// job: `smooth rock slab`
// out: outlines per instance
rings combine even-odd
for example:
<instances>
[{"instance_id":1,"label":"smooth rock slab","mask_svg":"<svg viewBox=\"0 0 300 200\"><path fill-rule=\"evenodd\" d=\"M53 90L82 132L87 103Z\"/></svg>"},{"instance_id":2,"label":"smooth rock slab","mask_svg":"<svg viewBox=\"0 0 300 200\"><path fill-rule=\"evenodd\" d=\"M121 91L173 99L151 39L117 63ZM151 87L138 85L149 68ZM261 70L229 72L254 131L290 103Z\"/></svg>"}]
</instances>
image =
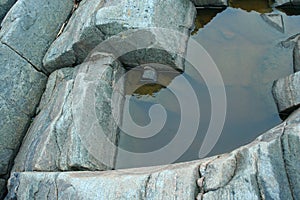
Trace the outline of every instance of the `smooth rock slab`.
<instances>
[{"instance_id":1,"label":"smooth rock slab","mask_svg":"<svg viewBox=\"0 0 300 200\"><path fill-rule=\"evenodd\" d=\"M250 144L239 148L228 154L218 156L201 161L200 170L200 177L197 182L200 188L200 192L197 199L207 200L224 199L250 200L257 199L298 199L300 196L300 189L299 185L300 181L300 159L299 155L300 149L300 127L299 123L300 117L300 110L297 110L293 115L284 122L263 134Z\"/></svg>"},{"instance_id":2,"label":"smooth rock slab","mask_svg":"<svg viewBox=\"0 0 300 200\"><path fill-rule=\"evenodd\" d=\"M114 168L116 152L116 144L118 128L112 115L112 106L118 107L122 102L122 98L118 101L111 103L112 90L116 80L124 71L112 55L104 54L97 54L92 57L92 60L74 68L66 68L53 72L49 78L45 93L38 109L39 113L36 117L27 134L15 161L15 165L12 171L41 171L104 170Z\"/></svg>"},{"instance_id":3,"label":"smooth rock slab","mask_svg":"<svg viewBox=\"0 0 300 200\"><path fill-rule=\"evenodd\" d=\"M21 200L34 199L86 199L109 200L122 199L126 200L151 199L155 200L174 199L195 199L198 191L196 181L199 176L198 170L199 164L197 161L188 163L165 166L146 168L132 169L103 172L69 172L55 173L33 172L14 173L10 179L9 188L9 193L6 199L16 198Z\"/></svg>"},{"instance_id":4,"label":"smooth rock slab","mask_svg":"<svg viewBox=\"0 0 300 200\"><path fill-rule=\"evenodd\" d=\"M6 14L9 10L14 4L17 0L0 0L0 24L3 18L4 18Z\"/></svg>"},{"instance_id":5,"label":"smooth rock slab","mask_svg":"<svg viewBox=\"0 0 300 200\"><path fill-rule=\"evenodd\" d=\"M94 1L84 1L82 5L82 9L89 8L90 12L87 14L78 10L72 18L65 32L52 44L43 61L46 70L50 72L56 69L68 66L73 66L82 62L83 58L90 53L92 47L97 46L103 39L107 39L113 36L117 35L125 40L127 38L117 34L127 30L138 29L145 29L153 27L165 28L168 32L176 31L182 34L180 43L176 43L178 39L174 41L174 38L165 36L166 41L158 46L164 52L156 51L152 45L147 46L149 56L145 56L145 52L140 52L135 49L134 55L126 56L121 62L129 66L135 63L146 63L155 60L161 61L156 59L160 54L163 59L163 64L168 64L171 59L173 67L183 71L183 64L179 62L177 57L184 56L186 48L190 30L193 26L194 19L196 12L194 5L190 1L184 0L148 0L144 1L126 0L120 1L108 1L104 4L99 0L95 7ZM114 53L114 48L120 47L112 46L105 52ZM168 48L172 48L178 55L166 52ZM153 42L158 44L158 40ZM132 45L139 46L138 43Z\"/></svg>"},{"instance_id":6,"label":"smooth rock slab","mask_svg":"<svg viewBox=\"0 0 300 200\"><path fill-rule=\"evenodd\" d=\"M42 60L48 48L55 38L62 25L70 14L74 4L73 0L38 0L40 1L32 0L18 0L17 2L9 12L2 23L2 28L0 34L0 39L2 43L5 43L33 64L37 69L41 70Z\"/></svg>"},{"instance_id":7,"label":"smooth rock slab","mask_svg":"<svg viewBox=\"0 0 300 200\"><path fill-rule=\"evenodd\" d=\"M285 78L280 79L274 82L272 90L273 96L275 100L278 110L280 114L281 118L285 119L289 114L300 106L300 87L299 89L300 83L300 72L291 75Z\"/></svg>"}]
</instances>

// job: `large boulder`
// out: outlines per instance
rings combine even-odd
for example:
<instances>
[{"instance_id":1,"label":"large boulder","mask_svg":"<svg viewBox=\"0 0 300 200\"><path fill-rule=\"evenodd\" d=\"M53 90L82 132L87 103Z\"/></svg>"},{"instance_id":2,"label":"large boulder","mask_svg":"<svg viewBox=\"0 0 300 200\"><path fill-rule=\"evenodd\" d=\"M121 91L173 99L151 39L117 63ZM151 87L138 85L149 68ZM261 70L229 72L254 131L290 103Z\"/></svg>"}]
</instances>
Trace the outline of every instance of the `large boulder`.
<instances>
[{"instance_id":1,"label":"large boulder","mask_svg":"<svg viewBox=\"0 0 300 200\"><path fill-rule=\"evenodd\" d=\"M225 154L197 161L172 165L133 169L99 172L65 172L55 173L35 172L31 173L27 172L13 173L9 182L9 193L6 199L32 199L36 198L41 199L150 199L195 199L196 195L198 200L223 199L251 200L256 199L297 199L300 195L300 160L298 154L300 150L299 141L300 143L300 110L296 110L286 121L263 134L250 144L239 148L230 153Z\"/></svg>"},{"instance_id":2,"label":"large boulder","mask_svg":"<svg viewBox=\"0 0 300 200\"><path fill-rule=\"evenodd\" d=\"M1 113L0 120L0 178L7 178L13 160L18 150L20 144L25 134L35 110L35 109L38 104L44 90L47 78L44 74L36 71L29 63L8 47L0 43L0 83L1 87L0 92L0 109Z\"/></svg>"},{"instance_id":3,"label":"large boulder","mask_svg":"<svg viewBox=\"0 0 300 200\"><path fill-rule=\"evenodd\" d=\"M163 54L154 50L154 47L150 45L146 46L149 56L143 52L136 53L135 56L130 55L125 59L121 61L126 65L132 65L132 63L153 61L155 56L162 55L167 61L165 64L169 64L169 60L173 60L174 68L178 68L182 70L183 66L177 62L178 58L172 54L166 52L169 47L173 48L176 53L178 52L179 56L184 56L190 30L192 27L196 11L194 6L190 1L184 0L149 0L143 1L125 0L119 1L108 1L104 4L98 1L95 7L94 1L84 1L81 6L82 8L76 12L70 21L68 26L62 35L52 44L43 61L46 70L50 72L56 69L68 66L73 66L82 62L84 58L92 49L92 47L96 47L102 40L116 35L127 30L137 29L158 28L165 28L169 32L176 31L187 37L179 43L175 43L173 37L165 37L165 42L156 46L165 51ZM152 41L156 44L160 42L155 41L155 37L147 38L148 33L156 34L151 31L145 31L144 38ZM79 11L84 9L89 8L89 14ZM106 50L113 54L115 49L112 47ZM120 36L126 41L126 37Z\"/></svg>"},{"instance_id":4,"label":"large boulder","mask_svg":"<svg viewBox=\"0 0 300 200\"><path fill-rule=\"evenodd\" d=\"M146 168L121 170L117 171L97 172L70 172L50 173L38 172L32 173L26 172L13 174L9 186L9 193L6 199L85 199L112 200L116 199L121 200L156 199L195 199L198 192L196 181L199 176L198 170L199 166L199 162L193 162L189 163L179 164L174 165Z\"/></svg>"},{"instance_id":5,"label":"large boulder","mask_svg":"<svg viewBox=\"0 0 300 200\"><path fill-rule=\"evenodd\" d=\"M14 4L17 0L0 0L0 24L3 18L4 18L6 14L9 10Z\"/></svg>"},{"instance_id":6,"label":"large boulder","mask_svg":"<svg viewBox=\"0 0 300 200\"><path fill-rule=\"evenodd\" d=\"M300 83L300 72L295 73L289 76L278 80L274 82L272 90L273 96L275 100L278 110L280 114L281 118L285 119L289 114L299 107L300 107L300 87L299 89Z\"/></svg>"},{"instance_id":7,"label":"large boulder","mask_svg":"<svg viewBox=\"0 0 300 200\"><path fill-rule=\"evenodd\" d=\"M123 73L123 69L117 61L111 55L105 54L97 54L88 61L74 68L66 68L56 71L50 75L46 89L38 109L39 113L34 120L25 138L18 154L15 160L13 171L59 171L82 170L104 170L114 168L118 127L112 115L112 106L122 103L122 98L118 101L111 103L112 89L119 76Z\"/></svg>"},{"instance_id":8,"label":"large boulder","mask_svg":"<svg viewBox=\"0 0 300 200\"><path fill-rule=\"evenodd\" d=\"M18 0L16 4L14 5L5 18L2 23L2 28L0 34L0 40L23 57L35 67L39 70L41 70L42 63L42 59L51 43L53 42L62 25L68 17L74 5L74 0L38 0L40 1L32 0Z\"/></svg>"}]
</instances>

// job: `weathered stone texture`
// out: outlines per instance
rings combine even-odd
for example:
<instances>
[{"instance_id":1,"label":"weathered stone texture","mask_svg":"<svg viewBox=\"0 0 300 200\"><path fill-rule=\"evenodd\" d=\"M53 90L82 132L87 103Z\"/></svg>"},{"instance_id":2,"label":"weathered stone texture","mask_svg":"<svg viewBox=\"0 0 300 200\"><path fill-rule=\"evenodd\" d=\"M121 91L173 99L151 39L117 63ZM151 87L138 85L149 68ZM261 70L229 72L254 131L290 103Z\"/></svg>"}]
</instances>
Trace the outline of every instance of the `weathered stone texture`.
<instances>
[{"instance_id":1,"label":"weathered stone texture","mask_svg":"<svg viewBox=\"0 0 300 200\"><path fill-rule=\"evenodd\" d=\"M74 4L72 0L38 0L40 1L32 0L18 0L2 22L2 28L0 34L0 38L1 42L9 46L33 64L36 68L40 70L42 65L42 59L51 43L53 42L60 28L72 10Z\"/></svg>"},{"instance_id":2,"label":"weathered stone texture","mask_svg":"<svg viewBox=\"0 0 300 200\"><path fill-rule=\"evenodd\" d=\"M149 0L145 1L125 0L120 1L107 1L104 5L101 0L96 5L91 1L83 2L81 9L91 8L89 13L77 11L72 18L64 33L52 44L43 61L46 70L50 72L56 69L81 63L85 56L90 52L92 48L98 45L102 40L116 35L126 30L139 29L144 29L156 27L168 29L178 32L185 36L179 43L175 43L172 37L165 37L166 42L158 45L163 52L161 57L167 60L175 60L174 55L167 52L166 49L173 48L180 56L184 56L185 51L190 30L193 25L194 18L196 11L194 6L190 1L182 0ZM154 46L151 45L144 47L150 49L145 57L145 52L139 52L132 56L132 55L121 61L127 65L134 63L143 61L145 62L155 60L154 58L158 58L161 53L154 50ZM116 45L107 49L107 52L116 54ZM144 38L150 40L154 37L147 38L147 31L145 31ZM125 36L119 35L123 40L127 40ZM178 68L182 70L184 68L178 64ZM161 59L155 61L159 63ZM130 46L135 44L134 41ZM154 35L153 31L149 31ZM154 43L158 43L156 40ZM137 51L137 49L132 50Z\"/></svg>"},{"instance_id":3,"label":"weathered stone texture","mask_svg":"<svg viewBox=\"0 0 300 200\"><path fill-rule=\"evenodd\" d=\"M188 163L165 166L124 170L101 172L73 172L51 173L38 173L26 172L13 174L9 184L10 192L6 199L16 198L21 199L90 199L106 200L115 199L133 200L144 199L152 199L156 200L169 199L194 199L198 192L196 182L199 175L198 170L199 162L192 162Z\"/></svg>"},{"instance_id":4,"label":"weathered stone texture","mask_svg":"<svg viewBox=\"0 0 300 200\"><path fill-rule=\"evenodd\" d=\"M213 7L224 6L228 6L228 4L227 0L191 0L196 6L205 7Z\"/></svg>"},{"instance_id":5,"label":"weathered stone texture","mask_svg":"<svg viewBox=\"0 0 300 200\"><path fill-rule=\"evenodd\" d=\"M75 68L66 68L53 72L49 79L46 90L41 101L38 114L30 128L23 143L19 153L15 161L14 171L40 171L101 170L110 169L114 167L116 148L115 144L117 139L118 128L113 118L111 111L111 103L112 88L122 71L120 64L110 55L104 54L98 54L96 60L94 56L90 62L86 62ZM98 140L93 140L94 134L97 134ZM94 148L96 152L92 152L88 147ZM117 104L122 102L113 102ZM113 144L112 146L109 141Z\"/></svg>"},{"instance_id":6,"label":"weathered stone texture","mask_svg":"<svg viewBox=\"0 0 300 200\"><path fill-rule=\"evenodd\" d=\"M291 75L285 78L280 79L274 82L273 88L272 92L279 112L282 118L285 119L289 114L300 106L300 92L299 88L300 84L300 72Z\"/></svg>"}]
</instances>

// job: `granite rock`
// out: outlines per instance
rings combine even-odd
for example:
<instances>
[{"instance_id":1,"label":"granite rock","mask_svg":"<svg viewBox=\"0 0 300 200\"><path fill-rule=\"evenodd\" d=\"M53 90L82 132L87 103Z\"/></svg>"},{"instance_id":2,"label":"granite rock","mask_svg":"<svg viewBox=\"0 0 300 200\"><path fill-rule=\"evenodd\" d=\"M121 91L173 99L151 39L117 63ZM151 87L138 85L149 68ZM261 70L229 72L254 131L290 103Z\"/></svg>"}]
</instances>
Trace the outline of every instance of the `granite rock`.
<instances>
[{"instance_id":1,"label":"granite rock","mask_svg":"<svg viewBox=\"0 0 300 200\"><path fill-rule=\"evenodd\" d=\"M105 54L98 54L93 56L89 62L87 61L75 68L66 68L58 70L51 74L44 94L38 109L39 113L34 120L25 138L18 155L17 154L13 171L54 171L87 170L104 170L114 168L118 128L112 115L112 106L122 102L121 100L116 102L112 105L111 100L112 88L118 78L122 73L122 69L120 65L111 55Z\"/></svg>"},{"instance_id":2,"label":"granite rock","mask_svg":"<svg viewBox=\"0 0 300 200\"><path fill-rule=\"evenodd\" d=\"M273 96L275 100L278 110L280 114L281 118L285 119L289 114L300 106L300 94L299 90L300 80L300 72L295 73L289 76L278 80L274 82L272 90Z\"/></svg>"},{"instance_id":3,"label":"granite rock","mask_svg":"<svg viewBox=\"0 0 300 200\"><path fill-rule=\"evenodd\" d=\"M42 0L38 1L32 0L18 0L14 6L11 9L5 18L2 23L2 28L0 32L0 40L23 57L35 67L39 70L41 70L42 60L48 48L54 40L62 25L68 17L74 5L73 0L67 0L63 1L59 0Z\"/></svg>"},{"instance_id":4,"label":"granite rock","mask_svg":"<svg viewBox=\"0 0 300 200\"><path fill-rule=\"evenodd\" d=\"M82 63L86 57L88 53L102 41L104 36L101 31L96 28L95 23L95 12L101 8L104 4L104 0L83 0L78 7L71 17L63 33L52 43L43 60L44 66L44 70L48 72L52 72L56 69L64 67L71 67L75 64Z\"/></svg>"},{"instance_id":5,"label":"granite rock","mask_svg":"<svg viewBox=\"0 0 300 200\"><path fill-rule=\"evenodd\" d=\"M15 198L20 199L92 199L105 200L122 199L126 200L151 199L195 199L198 192L197 188L196 181L199 176L198 168L199 162L189 162L191 163L178 164L174 165L144 168L101 172L61 172L56 173L34 172L13 173L9 183L9 193L6 199L11 199Z\"/></svg>"},{"instance_id":6,"label":"granite rock","mask_svg":"<svg viewBox=\"0 0 300 200\"><path fill-rule=\"evenodd\" d=\"M90 53L92 47L98 45L101 41L117 35L117 38L121 38L131 45L140 45L135 41L130 41L125 37L129 34L123 31L139 29L139 30L153 28L165 28L167 33L174 31L182 34L176 38L174 43L174 37L168 37L165 33L163 34L165 42L160 45L158 41L154 41L159 49L155 51L154 47L148 44L141 52L135 48L133 53L128 56L122 56L127 58L120 61L128 66L141 62L145 63L154 61L168 64L171 59L173 67L182 70L183 66L182 62L177 62L179 57L185 55L186 46L190 30L192 28L194 19L196 12L194 5L190 1L182 0L149 0L143 1L123 0L121 1L108 1L104 4L101 2L95 6L91 3L87 2L81 6L93 7L89 13L79 12L75 14L64 33L56 40L48 51L44 59L45 70L50 71L67 66L73 66L82 62L84 56ZM144 37L149 41L155 40L153 31L144 30ZM116 46L107 46L106 52L112 53L116 56ZM168 47L173 49L179 56L167 52ZM79 19L85 22L74 25ZM77 45L77 44L86 44L88 40L89 45ZM181 37L180 43L175 43L178 42L178 37ZM72 43L69 42L72 37ZM157 59L160 55L161 59ZM124 33L125 36L119 33ZM68 37L66 35L73 35Z\"/></svg>"}]
</instances>

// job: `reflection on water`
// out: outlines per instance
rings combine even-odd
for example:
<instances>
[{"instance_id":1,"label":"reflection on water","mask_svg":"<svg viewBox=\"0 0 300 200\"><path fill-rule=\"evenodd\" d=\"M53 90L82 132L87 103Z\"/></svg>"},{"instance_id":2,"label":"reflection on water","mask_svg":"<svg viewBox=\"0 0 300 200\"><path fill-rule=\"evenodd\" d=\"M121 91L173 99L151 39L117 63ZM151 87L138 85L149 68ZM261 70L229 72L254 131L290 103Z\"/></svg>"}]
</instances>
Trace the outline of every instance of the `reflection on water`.
<instances>
[{"instance_id":1,"label":"reflection on water","mask_svg":"<svg viewBox=\"0 0 300 200\"><path fill-rule=\"evenodd\" d=\"M300 17L296 16L291 17L278 11L275 12L282 14L286 29L285 33L281 33L265 22L257 12L247 12L240 9L228 8L216 16L211 22L191 37L199 42L209 53L219 68L225 83L228 105L225 126L217 144L209 155L214 155L230 151L240 146L250 142L260 134L281 122L271 93L271 86L274 80L292 73L292 49L286 49L277 44L300 31ZM196 137L189 149L176 161L178 162L198 159L198 153L210 122L211 110L211 103L208 90L200 74L191 66L187 63L185 71L182 75L177 74L167 78L163 88L157 89L155 85L149 85L136 91L140 96L131 96L129 91L126 97L130 103L123 109L128 109L134 121L141 126L145 126L150 123L149 110L153 104L160 104L167 110L167 120L162 130L151 138L143 139L130 136L121 132L119 146L126 150L139 153L153 151L163 147L176 135L181 118L180 107L175 95L169 88L175 88L176 92L186 96L186 102L184 106L192 106L189 102L190 95L184 85L178 81L180 77L184 77L192 86L197 96L201 113L201 121L187 117L191 126L196 123L200 126ZM117 156L117 168L124 168L144 165L127 157ZM127 83L138 83L136 75L128 79ZM153 89L149 93L156 95L143 95L149 92L149 87ZM156 158L152 158L154 163ZM123 123L127 122L125 118Z\"/></svg>"},{"instance_id":2,"label":"reflection on water","mask_svg":"<svg viewBox=\"0 0 300 200\"><path fill-rule=\"evenodd\" d=\"M272 5L272 0L250 0L252 1L246 0L229 0L229 5L234 8L240 8L249 12L252 11L256 11L260 13L267 13L272 11L272 9L270 5Z\"/></svg>"}]
</instances>

